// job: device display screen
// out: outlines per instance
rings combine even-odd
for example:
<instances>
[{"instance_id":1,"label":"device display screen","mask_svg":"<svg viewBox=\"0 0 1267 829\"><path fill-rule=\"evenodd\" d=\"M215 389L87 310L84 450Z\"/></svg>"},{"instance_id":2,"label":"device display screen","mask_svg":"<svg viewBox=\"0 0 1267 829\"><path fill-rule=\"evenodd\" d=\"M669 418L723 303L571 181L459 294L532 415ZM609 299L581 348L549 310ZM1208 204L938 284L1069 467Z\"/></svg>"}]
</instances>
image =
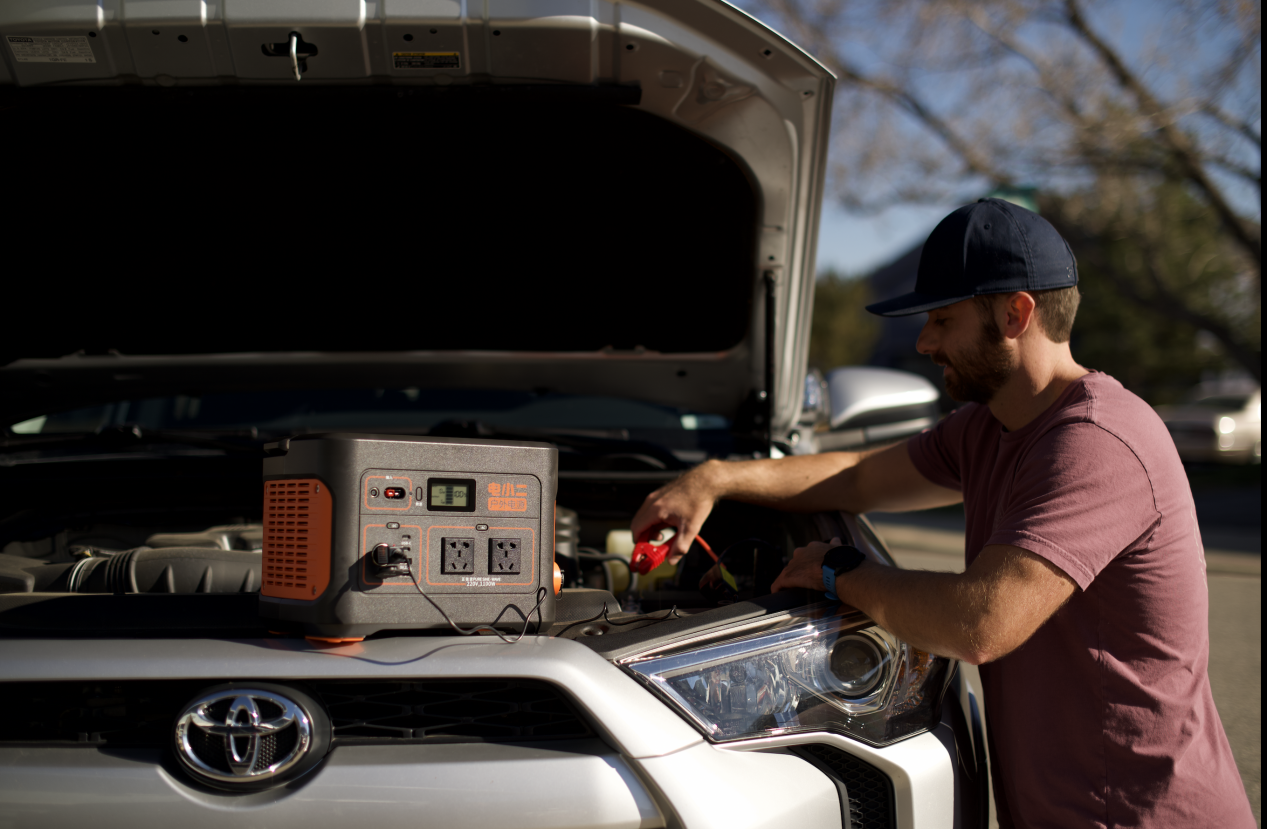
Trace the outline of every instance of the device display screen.
<instances>
[{"instance_id":1,"label":"device display screen","mask_svg":"<svg viewBox=\"0 0 1267 829\"><path fill-rule=\"evenodd\" d=\"M466 479L428 479L428 509L438 511L475 511L475 481Z\"/></svg>"},{"instance_id":2,"label":"device display screen","mask_svg":"<svg viewBox=\"0 0 1267 829\"><path fill-rule=\"evenodd\" d=\"M469 489L466 485L446 484L434 484L432 488L431 506L466 507L469 499Z\"/></svg>"}]
</instances>

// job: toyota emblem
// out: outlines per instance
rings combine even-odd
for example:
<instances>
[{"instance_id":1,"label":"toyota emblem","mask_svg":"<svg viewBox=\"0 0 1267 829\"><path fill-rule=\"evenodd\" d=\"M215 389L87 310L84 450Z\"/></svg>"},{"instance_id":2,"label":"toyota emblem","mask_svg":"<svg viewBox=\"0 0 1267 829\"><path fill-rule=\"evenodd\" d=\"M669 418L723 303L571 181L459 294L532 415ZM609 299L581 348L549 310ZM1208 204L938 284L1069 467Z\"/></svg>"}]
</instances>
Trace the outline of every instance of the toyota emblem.
<instances>
[{"instance_id":1,"label":"toyota emblem","mask_svg":"<svg viewBox=\"0 0 1267 829\"><path fill-rule=\"evenodd\" d=\"M175 737L177 757L195 777L214 784L249 787L253 784L273 782L300 764L314 746L314 720L300 703L275 690L258 687L218 689L205 694L188 704L176 720Z\"/></svg>"}]
</instances>

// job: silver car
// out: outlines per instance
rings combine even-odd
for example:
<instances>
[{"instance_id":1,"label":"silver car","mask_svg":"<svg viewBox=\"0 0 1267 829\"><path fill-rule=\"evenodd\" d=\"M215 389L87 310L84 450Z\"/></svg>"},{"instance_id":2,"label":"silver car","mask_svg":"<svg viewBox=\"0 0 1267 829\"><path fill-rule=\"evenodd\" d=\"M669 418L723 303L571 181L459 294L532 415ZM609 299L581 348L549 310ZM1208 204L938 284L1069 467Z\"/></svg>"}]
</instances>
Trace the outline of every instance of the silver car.
<instances>
[{"instance_id":1,"label":"silver car","mask_svg":"<svg viewBox=\"0 0 1267 829\"><path fill-rule=\"evenodd\" d=\"M1237 464L1261 464L1261 388L1224 391L1199 386L1187 401L1182 404L1158 407L1158 412L1174 440L1181 459L1187 462Z\"/></svg>"},{"instance_id":2,"label":"silver car","mask_svg":"<svg viewBox=\"0 0 1267 829\"><path fill-rule=\"evenodd\" d=\"M859 430L884 425L884 404L849 397L866 421L803 411L815 251L834 77L789 41L731 6L712 0L490 0L129 2L121 5L7 3L0 7L0 104L23 163L22 263L38 263L11 292L0 378L0 700L0 823L14 827L126 826L749 827L972 827L988 821L987 754L980 696L951 661L917 650L819 593L769 592L769 582L795 547L836 535L893 564L865 518L841 513L798 516L723 502L702 531L734 573L725 591L701 592L706 551L635 579L629 568L627 524L647 493L701 460L814 452L821 421ZM258 615L262 551L270 543L261 508L261 463L287 438L335 431L496 441L547 441L559 451L553 553L561 583L552 626L525 634L457 636L446 630L385 631L353 643L310 638ZM915 388L890 419L920 424L928 403Z\"/></svg>"}]
</instances>

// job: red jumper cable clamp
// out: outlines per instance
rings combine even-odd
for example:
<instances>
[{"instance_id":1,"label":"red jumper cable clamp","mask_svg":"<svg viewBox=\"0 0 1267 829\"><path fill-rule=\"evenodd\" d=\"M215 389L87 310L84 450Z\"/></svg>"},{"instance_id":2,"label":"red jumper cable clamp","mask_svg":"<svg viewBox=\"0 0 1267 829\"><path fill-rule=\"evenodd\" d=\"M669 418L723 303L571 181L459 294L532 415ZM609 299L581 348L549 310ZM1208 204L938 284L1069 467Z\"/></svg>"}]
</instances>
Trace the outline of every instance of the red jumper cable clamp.
<instances>
[{"instance_id":1,"label":"red jumper cable clamp","mask_svg":"<svg viewBox=\"0 0 1267 829\"><path fill-rule=\"evenodd\" d=\"M636 573L645 575L662 564L666 559L671 547L669 542L676 533L676 529L666 524L657 524L643 531L638 537L631 558L630 568ZM716 562L718 557L704 539L697 535L695 540L712 558Z\"/></svg>"}]
</instances>

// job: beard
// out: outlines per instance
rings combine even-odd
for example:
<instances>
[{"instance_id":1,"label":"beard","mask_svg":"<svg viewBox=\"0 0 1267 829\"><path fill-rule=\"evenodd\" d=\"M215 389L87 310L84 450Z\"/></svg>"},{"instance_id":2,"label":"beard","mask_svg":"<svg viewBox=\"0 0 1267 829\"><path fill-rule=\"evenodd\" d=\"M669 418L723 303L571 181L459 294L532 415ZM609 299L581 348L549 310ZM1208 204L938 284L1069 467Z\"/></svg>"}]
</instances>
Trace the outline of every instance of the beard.
<instances>
[{"instance_id":1,"label":"beard","mask_svg":"<svg viewBox=\"0 0 1267 829\"><path fill-rule=\"evenodd\" d=\"M988 404L999 390L1010 378L1012 371L1011 355L1003 344L1005 338L993 318L985 317L980 338L972 350L952 360L941 350L932 355L933 362L951 369L944 374L946 392L956 402Z\"/></svg>"}]
</instances>

